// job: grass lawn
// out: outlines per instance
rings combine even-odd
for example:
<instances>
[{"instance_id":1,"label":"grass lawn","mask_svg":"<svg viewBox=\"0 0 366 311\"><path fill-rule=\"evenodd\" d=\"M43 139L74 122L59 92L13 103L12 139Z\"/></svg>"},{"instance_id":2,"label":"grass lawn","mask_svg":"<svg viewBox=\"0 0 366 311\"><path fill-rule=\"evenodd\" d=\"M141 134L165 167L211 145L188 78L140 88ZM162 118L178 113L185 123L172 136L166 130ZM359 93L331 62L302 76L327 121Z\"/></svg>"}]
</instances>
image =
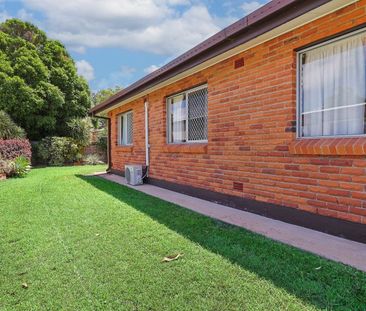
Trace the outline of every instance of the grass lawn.
<instances>
[{"instance_id":1,"label":"grass lawn","mask_svg":"<svg viewBox=\"0 0 366 311\"><path fill-rule=\"evenodd\" d=\"M84 177L83 175L106 167L73 167L34 169L28 177L0 182L0 310L223 310L366 310L366 274L349 267L323 259L238 228L211 219L171 204L97 177ZM169 263L161 263L163 256L183 253L183 257ZM27 284L27 288L22 287L23 282Z\"/></svg>"}]
</instances>

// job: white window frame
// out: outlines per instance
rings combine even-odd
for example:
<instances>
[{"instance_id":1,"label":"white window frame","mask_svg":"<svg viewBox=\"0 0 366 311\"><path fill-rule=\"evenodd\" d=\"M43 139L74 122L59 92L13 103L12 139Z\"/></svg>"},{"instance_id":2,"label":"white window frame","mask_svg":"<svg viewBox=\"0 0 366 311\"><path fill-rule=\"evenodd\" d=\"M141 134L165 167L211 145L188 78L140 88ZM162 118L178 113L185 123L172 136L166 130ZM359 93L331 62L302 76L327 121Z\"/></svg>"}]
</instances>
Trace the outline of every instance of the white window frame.
<instances>
[{"instance_id":1,"label":"white window frame","mask_svg":"<svg viewBox=\"0 0 366 311\"><path fill-rule=\"evenodd\" d=\"M340 135L318 136L301 136L301 128L302 104L301 106L302 100L301 92L302 80L301 78L302 74L301 58L303 54L311 50L330 44L361 33L366 31L365 27L360 29L354 30L346 33L346 34L338 36L332 39L327 40L318 44L313 45L307 48L297 51L296 60L297 64L296 65L296 139L302 139L337 138L366 137L366 133L362 134L348 135Z\"/></svg>"},{"instance_id":2,"label":"white window frame","mask_svg":"<svg viewBox=\"0 0 366 311\"><path fill-rule=\"evenodd\" d=\"M118 118L118 144L121 146L132 146L133 144L133 110L126 112L119 115ZM127 131L124 131L122 134L121 132L122 128L122 124L123 122L123 127L124 129L127 128L127 117L128 115L132 115L132 133L131 142L126 142L127 138Z\"/></svg>"},{"instance_id":3,"label":"white window frame","mask_svg":"<svg viewBox=\"0 0 366 311\"><path fill-rule=\"evenodd\" d=\"M166 98L167 124L167 143L170 144L188 144L203 143L207 143L209 139L201 140L189 140L188 137L188 132L189 132L188 128L189 124L188 119L188 98L190 93L203 89L207 89L208 88L207 84L205 84L200 86L178 93L174 94ZM170 99L181 95L185 95L187 105L186 114L186 122L187 126L186 131L186 141L184 142L171 142L170 139L171 131L172 131L170 119L170 102L169 104ZM208 99L207 101L207 109L208 107ZM208 121L208 115L207 117L207 123Z\"/></svg>"}]
</instances>

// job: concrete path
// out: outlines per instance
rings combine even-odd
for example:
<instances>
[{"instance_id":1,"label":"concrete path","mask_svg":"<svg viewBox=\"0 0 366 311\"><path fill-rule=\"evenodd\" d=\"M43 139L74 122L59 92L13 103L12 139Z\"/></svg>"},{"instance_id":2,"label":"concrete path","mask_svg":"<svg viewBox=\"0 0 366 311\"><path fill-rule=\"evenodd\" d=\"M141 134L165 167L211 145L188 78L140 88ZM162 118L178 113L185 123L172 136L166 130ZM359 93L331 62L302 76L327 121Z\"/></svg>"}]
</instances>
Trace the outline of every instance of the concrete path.
<instances>
[{"instance_id":1,"label":"concrete path","mask_svg":"<svg viewBox=\"0 0 366 311\"><path fill-rule=\"evenodd\" d=\"M113 174L105 174L96 174L103 178L165 200L196 212L222 221L231 224L242 227L253 232L263 235L269 238L301 249L329 259L349 265L366 272L366 244L355 242L313 230L279 221L214 203L147 184L134 187L127 185L124 178Z\"/></svg>"}]
</instances>

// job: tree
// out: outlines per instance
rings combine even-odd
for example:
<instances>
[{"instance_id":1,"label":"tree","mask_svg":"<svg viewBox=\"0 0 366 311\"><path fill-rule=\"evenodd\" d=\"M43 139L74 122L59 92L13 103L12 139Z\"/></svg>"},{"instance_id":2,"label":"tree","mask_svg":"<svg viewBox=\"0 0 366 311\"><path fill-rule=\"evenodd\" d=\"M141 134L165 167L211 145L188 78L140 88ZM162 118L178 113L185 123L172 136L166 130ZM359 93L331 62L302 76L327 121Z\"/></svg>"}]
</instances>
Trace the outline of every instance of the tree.
<instances>
[{"instance_id":1,"label":"tree","mask_svg":"<svg viewBox=\"0 0 366 311\"><path fill-rule=\"evenodd\" d=\"M91 103L89 87L87 83L82 77L78 76L75 64L65 48L61 43L55 40L48 39L45 33L32 24L14 18L0 24L0 109L8 113L12 119L24 129L31 140L38 140L47 136L67 136L67 122L74 118L81 118L86 116Z\"/></svg>"},{"instance_id":2,"label":"tree","mask_svg":"<svg viewBox=\"0 0 366 311\"><path fill-rule=\"evenodd\" d=\"M15 124L8 114L3 111L0 110L0 139L3 140L25 138L25 133L23 129Z\"/></svg>"},{"instance_id":3,"label":"tree","mask_svg":"<svg viewBox=\"0 0 366 311\"><path fill-rule=\"evenodd\" d=\"M73 138L77 145L83 148L89 145L91 140L91 134L92 126L90 118L86 118L80 119L81 118L77 118L70 120L67 124L70 130L70 137Z\"/></svg>"},{"instance_id":4,"label":"tree","mask_svg":"<svg viewBox=\"0 0 366 311\"><path fill-rule=\"evenodd\" d=\"M93 107L101 103L122 89L122 87L118 86L114 86L116 87L99 90L99 91L92 94L91 101L91 106ZM93 118L92 121L94 128L97 129L104 128L106 123L105 124L105 120L96 118Z\"/></svg>"}]
</instances>

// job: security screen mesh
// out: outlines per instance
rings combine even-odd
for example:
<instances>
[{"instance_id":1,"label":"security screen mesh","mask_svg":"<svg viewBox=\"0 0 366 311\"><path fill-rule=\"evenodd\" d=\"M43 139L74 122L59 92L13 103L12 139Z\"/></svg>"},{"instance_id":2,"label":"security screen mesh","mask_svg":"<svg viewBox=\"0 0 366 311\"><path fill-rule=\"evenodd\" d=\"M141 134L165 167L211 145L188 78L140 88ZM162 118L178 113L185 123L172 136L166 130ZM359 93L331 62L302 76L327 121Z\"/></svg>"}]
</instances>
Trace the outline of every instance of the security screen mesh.
<instances>
[{"instance_id":1,"label":"security screen mesh","mask_svg":"<svg viewBox=\"0 0 366 311\"><path fill-rule=\"evenodd\" d=\"M207 130L208 118L207 95L207 88L204 88L188 93L188 141L203 141L207 140Z\"/></svg>"},{"instance_id":2,"label":"security screen mesh","mask_svg":"<svg viewBox=\"0 0 366 311\"><path fill-rule=\"evenodd\" d=\"M126 144L132 144L133 138L133 115L132 113L128 113L125 115L126 121L127 135L126 140Z\"/></svg>"}]
</instances>

